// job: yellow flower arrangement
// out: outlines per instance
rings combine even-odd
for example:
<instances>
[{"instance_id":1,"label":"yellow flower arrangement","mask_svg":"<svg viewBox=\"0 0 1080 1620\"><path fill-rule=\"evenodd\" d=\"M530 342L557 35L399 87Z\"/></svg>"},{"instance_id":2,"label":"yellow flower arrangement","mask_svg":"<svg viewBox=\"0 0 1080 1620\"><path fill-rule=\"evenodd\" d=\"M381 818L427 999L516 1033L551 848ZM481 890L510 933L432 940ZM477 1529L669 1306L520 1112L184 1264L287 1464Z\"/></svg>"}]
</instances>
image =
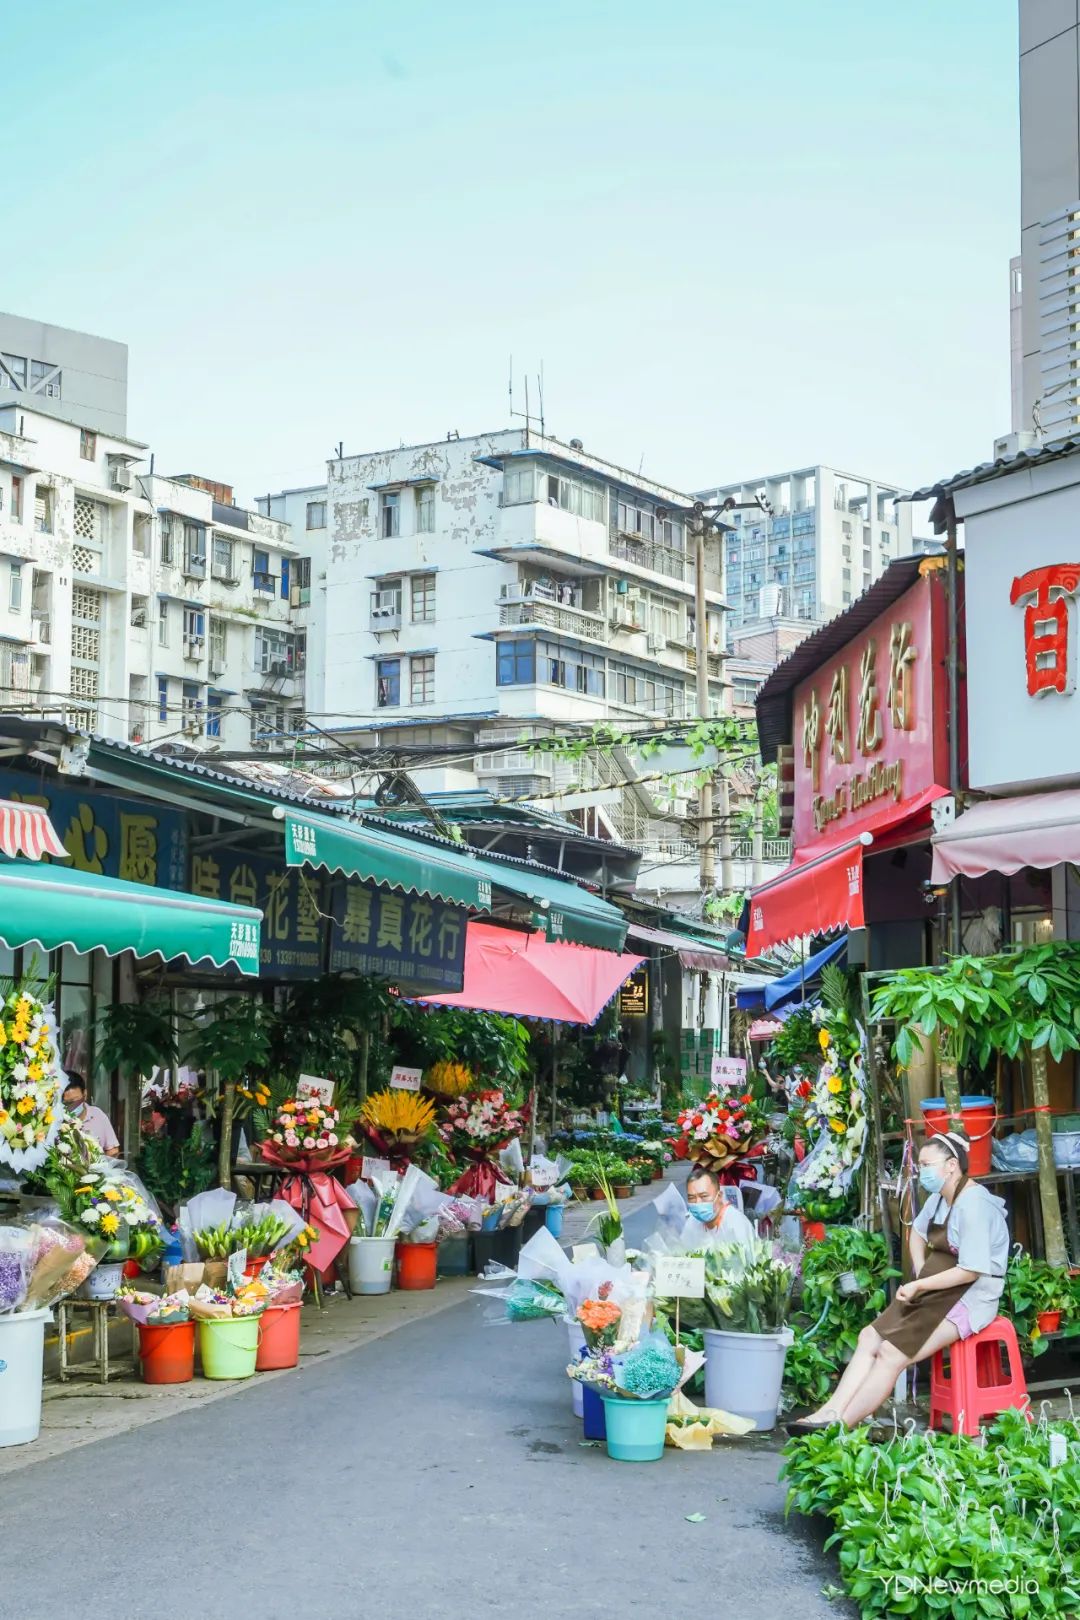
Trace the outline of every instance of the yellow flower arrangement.
<instances>
[{"instance_id":1,"label":"yellow flower arrangement","mask_svg":"<svg viewBox=\"0 0 1080 1620\"><path fill-rule=\"evenodd\" d=\"M106 1235L111 1237L115 1235L119 1229L119 1218L114 1211L109 1211L100 1217L100 1230Z\"/></svg>"},{"instance_id":2,"label":"yellow flower arrangement","mask_svg":"<svg viewBox=\"0 0 1080 1620\"><path fill-rule=\"evenodd\" d=\"M831 1041L830 1033L823 1027L819 1032L818 1040L820 1048L823 1052L827 1051Z\"/></svg>"},{"instance_id":3,"label":"yellow flower arrangement","mask_svg":"<svg viewBox=\"0 0 1080 1620\"><path fill-rule=\"evenodd\" d=\"M451 1098L462 1095L474 1085L474 1076L467 1066L446 1060L441 1060L430 1067L424 1074L423 1083L427 1090L441 1096Z\"/></svg>"},{"instance_id":4,"label":"yellow flower arrangement","mask_svg":"<svg viewBox=\"0 0 1080 1620\"><path fill-rule=\"evenodd\" d=\"M843 1088L843 1083L839 1076L833 1075L827 1082L827 1089L830 1094L835 1095L839 1094Z\"/></svg>"},{"instance_id":5,"label":"yellow flower arrangement","mask_svg":"<svg viewBox=\"0 0 1080 1620\"><path fill-rule=\"evenodd\" d=\"M362 1108L360 1119L381 1133L419 1137L430 1128L435 1118L435 1104L413 1092L394 1089L388 1089L368 1097Z\"/></svg>"}]
</instances>

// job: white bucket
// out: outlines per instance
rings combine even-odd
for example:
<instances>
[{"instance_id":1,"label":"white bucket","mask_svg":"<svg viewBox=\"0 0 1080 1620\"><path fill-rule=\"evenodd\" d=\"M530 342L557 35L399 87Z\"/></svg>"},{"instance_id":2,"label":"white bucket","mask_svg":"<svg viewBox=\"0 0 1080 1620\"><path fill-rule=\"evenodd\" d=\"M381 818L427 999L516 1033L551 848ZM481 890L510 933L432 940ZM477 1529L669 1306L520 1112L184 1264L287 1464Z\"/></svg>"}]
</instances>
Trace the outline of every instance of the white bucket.
<instances>
[{"instance_id":1,"label":"white bucket","mask_svg":"<svg viewBox=\"0 0 1080 1620\"><path fill-rule=\"evenodd\" d=\"M759 1431L771 1430L775 1426L780 1398L786 1351L794 1337L789 1329L763 1335L706 1329L703 1335L705 1351L705 1405L753 1420Z\"/></svg>"},{"instance_id":2,"label":"white bucket","mask_svg":"<svg viewBox=\"0 0 1080 1620\"><path fill-rule=\"evenodd\" d=\"M354 1293L365 1295L385 1294L391 1290L396 1239L392 1237L377 1237L354 1236L350 1239L349 1252L349 1274L350 1286Z\"/></svg>"},{"instance_id":3,"label":"white bucket","mask_svg":"<svg viewBox=\"0 0 1080 1620\"><path fill-rule=\"evenodd\" d=\"M0 1448L33 1442L38 1438L41 1422L44 1328L51 1315L49 1308L23 1312L0 1315Z\"/></svg>"},{"instance_id":4,"label":"white bucket","mask_svg":"<svg viewBox=\"0 0 1080 1620\"><path fill-rule=\"evenodd\" d=\"M575 1323L566 1323L569 1345L569 1358L571 1362L578 1360L586 1345L584 1332L580 1326ZM583 1386L576 1380L571 1380L572 1400L573 1415L583 1418Z\"/></svg>"},{"instance_id":5,"label":"white bucket","mask_svg":"<svg viewBox=\"0 0 1080 1620\"><path fill-rule=\"evenodd\" d=\"M108 1301L115 1297L123 1281L124 1262L116 1262L97 1265L87 1278L81 1289L82 1296L88 1299L99 1301Z\"/></svg>"}]
</instances>

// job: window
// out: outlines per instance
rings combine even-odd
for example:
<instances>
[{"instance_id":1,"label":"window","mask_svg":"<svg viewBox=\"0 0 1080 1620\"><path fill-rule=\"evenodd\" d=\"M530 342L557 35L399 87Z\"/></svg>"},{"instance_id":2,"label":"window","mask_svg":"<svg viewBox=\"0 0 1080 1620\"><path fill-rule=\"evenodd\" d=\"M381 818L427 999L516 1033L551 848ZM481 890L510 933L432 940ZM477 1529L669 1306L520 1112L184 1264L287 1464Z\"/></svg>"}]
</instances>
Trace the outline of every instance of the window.
<instances>
[{"instance_id":1,"label":"window","mask_svg":"<svg viewBox=\"0 0 1080 1620\"><path fill-rule=\"evenodd\" d=\"M541 662L541 677L546 683L559 687L567 687L567 669L566 662L563 658L547 656Z\"/></svg>"},{"instance_id":2,"label":"window","mask_svg":"<svg viewBox=\"0 0 1080 1620\"><path fill-rule=\"evenodd\" d=\"M87 429L80 429L80 458L90 461L95 461L97 452L97 434Z\"/></svg>"},{"instance_id":3,"label":"window","mask_svg":"<svg viewBox=\"0 0 1080 1620\"><path fill-rule=\"evenodd\" d=\"M158 693L158 712L159 722L165 724L168 719L168 678L159 675L157 683Z\"/></svg>"},{"instance_id":4,"label":"window","mask_svg":"<svg viewBox=\"0 0 1080 1620\"><path fill-rule=\"evenodd\" d=\"M23 596L23 573L21 564L13 562L10 564L9 581L9 608L12 613L21 613Z\"/></svg>"},{"instance_id":5,"label":"window","mask_svg":"<svg viewBox=\"0 0 1080 1620\"><path fill-rule=\"evenodd\" d=\"M213 537L212 550L212 576L217 579L227 581L235 578L233 569L234 547L232 539L227 536L215 533Z\"/></svg>"},{"instance_id":6,"label":"window","mask_svg":"<svg viewBox=\"0 0 1080 1620\"><path fill-rule=\"evenodd\" d=\"M377 689L377 707L396 707L400 705L400 658L376 660Z\"/></svg>"},{"instance_id":7,"label":"window","mask_svg":"<svg viewBox=\"0 0 1080 1620\"><path fill-rule=\"evenodd\" d=\"M39 390L44 396L56 399L61 398L61 372L50 363L34 360L31 364L30 382L32 390Z\"/></svg>"},{"instance_id":8,"label":"window","mask_svg":"<svg viewBox=\"0 0 1080 1620\"><path fill-rule=\"evenodd\" d=\"M173 530L171 514L163 513L160 517L160 558L162 566L172 566L174 558L173 545Z\"/></svg>"},{"instance_id":9,"label":"window","mask_svg":"<svg viewBox=\"0 0 1080 1620\"><path fill-rule=\"evenodd\" d=\"M207 737L221 738L221 717L223 700L221 694L209 693L207 700L207 710L206 733Z\"/></svg>"},{"instance_id":10,"label":"window","mask_svg":"<svg viewBox=\"0 0 1080 1620\"><path fill-rule=\"evenodd\" d=\"M276 577L270 571L270 560L268 551L255 548L253 552L253 587L255 591L273 594L276 583Z\"/></svg>"},{"instance_id":11,"label":"window","mask_svg":"<svg viewBox=\"0 0 1080 1620\"><path fill-rule=\"evenodd\" d=\"M758 689L758 683L746 680L741 680L736 678L733 683L733 691L734 701L738 704L754 704Z\"/></svg>"},{"instance_id":12,"label":"window","mask_svg":"<svg viewBox=\"0 0 1080 1620\"><path fill-rule=\"evenodd\" d=\"M503 505L533 503L536 499L536 469L533 463L525 465L507 465L504 471L503 492Z\"/></svg>"},{"instance_id":13,"label":"window","mask_svg":"<svg viewBox=\"0 0 1080 1620\"><path fill-rule=\"evenodd\" d=\"M308 530L322 529L326 528L326 515L327 505L326 501L313 501L306 504L306 526Z\"/></svg>"},{"instance_id":14,"label":"window","mask_svg":"<svg viewBox=\"0 0 1080 1620\"><path fill-rule=\"evenodd\" d=\"M205 612L201 609L186 606L183 611L183 634L186 641L195 641L201 644L205 637Z\"/></svg>"},{"instance_id":15,"label":"window","mask_svg":"<svg viewBox=\"0 0 1080 1620\"><path fill-rule=\"evenodd\" d=\"M169 625L170 615L168 602L161 600L159 606L158 633L158 646L166 647L169 643Z\"/></svg>"},{"instance_id":16,"label":"window","mask_svg":"<svg viewBox=\"0 0 1080 1620\"><path fill-rule=\"evenodd\" d=\"M311 557L303 557L295 560L294 567L294 582L301 592L310 592L311 576ZM310 599L302 596L301 601Z\"/></svg>"},{"instance_id":17,"label":"window","mask_svg":"<svg viewBox=\"0 0 1080 1620\"><path fill-rule=\"evenodd\" d=\"M149 557L150 552L151 521L148 515L137 513L133 514L132 547L135 554Z\"/></svg>"},{"instance_id":18,"label":"window","mask_svg":"<svg viewBox=\"0 0 1080 1620\"><path fill-rule=\"evenodd\" d=\"M435 528L435 487L432 483L418 487L415 493L416 499L416 533L433 533Z\"/></svg>"},{"instance_id":19,"label":"window","mask_svg":"<svg viewBox=\"0 0 1080 1620\"><path fill-rule=\"evenodd\" d=\"M13 522L21 523L23 515L23 480L21 476L13 476L11 482L11 518Z\"/></svg>"},{"instance_id":20,"label":"window","mask_svg":"<svg viewBox=\"0 0 1080 1620\"><path fill-rule=\"evenodd\" d=\"M378 582L371 596L371 609L373 621L382 621L390 619L400 619L402 607L402 581L398 579L388 579ZM378 624L373 623L372 628L379 628Z\"/></svg>"},{"instance_id":21,"label":"window","mask_svg":"<svg viewBox=\"0 0 1080 1620\"><path fill-rule=\"evenodd\" d=\"M306 631L296 633L294 644L294 665L295 673L300 674L306 669L307 635Z\"/></svg>"},{"instance_id":22,"label":"window","mask_svg":"<svg viewBox=\"0 0 1080 1620\"><path fill-rule=\"evenodd\" d=\"M201 576L205 574L206 560L206 531L198 524L185 522L183 527L184 541L184 569L186 573Z\"/></svg>"},{"instance_id":23,"label":"window","mask_svg":"<svg viewBox=\"0 0 1080 1620\"><path fill-rule=\"evenodd\" d=\"M209 623L209 657L212 670L223 671L226 665L227 645L227 626L225 621L219 618L211 617Z\"/></svg>"},{"instance_id":24,"label":"window","mask_svg":"<svg viewBox=\"0 0 1080 1620\"><path fill-rule=\"evenodd\" d=\"M27 378L27 358L5 353L0 358L3 364L3 374L0 374L0 386L12 386L18 389L25 389Z\"/></svg>"},{"instance_id":25,"label":"window","mask_svg":"<svg viewBox=\"0 0 1080 1620\"><path fill-rule=\"evenodd\" d=\"M380 494L380 517L379 532L382 538L390 538L399 536L400 520L400 512L399 493L395 491L388 491Z\"/></svg>"},{"instance_id":26,"label":"window","mask_svg":"<svg viewBox=\"0 0 1080 1620\"><path fill-rule=\"evenodd\" d=\"M294 657L294 644L292 635L286 631L267 626L260 626L256 632L255 655L255 669L264 675L282 678L292 673Z\"/></svg>"},{"instance_id":27,"label":"window","mask_svg":"<svg viewBox=\"0 0 1080 1620\"><path fill-rule=\"evenodd\" d=\"M250 718L250 738L253 746L267 745L274 737L282 734L285 730L286 712L283 704L261 703L253 703Z\"/></svg>"},{"instance_id":28,"label":"window","mask_svg":"<svg viewBox=\"0 0 1080 1620\"><path fill-rule=\"evenodd\" d=\"M643 539L652 541L655 537L655 516L652 508L640 507L626 499L619 499L616 504L616 521L618 529L625 534L638 535Z\"/></svg>"},{"instance_id":29,"label":"window","mask_svg":"<svg viewBox=\"0 0 1080 1620\"><path fill-rule=\"evenodd\" d=\"M410 702L415 704L433 703L435 695L435 658L433 653L411 657L410 662Z\"/></svg>"},{"instance_id":30,"label":"window","mask_svg":"<svg viewBox=\"0 0 1080 1620\"><path fill-rule=\"evenodd\" d=\"M35 508L34 527L36 532L43 533L53 533L54 492L49 486L39 485L35 489Z\"/></svg>"},{"instance_id":31,"label":"window","mask_svg":"<svg viewBox=\"0 0 1080 1620\"><path fill-rule=\"evenodd\" d=\"M530 684L535 681L535 666L536 652L535 643L531 641L505 641L498 644L497 657L497 685Z\"/></svg>"},{"instance_id":32,"label":"window","mask_svg":"<svg viewBox=\"0 0 1080 1620\"><path fill-rule=\"evenodd\" d=\"M411 576L411 616L413 622L432 622L435 618L435 601L436 579L433 573Z\"/></svg>"},{"instance_id":33,"label":"window","mask_svg":"<svg viewBox=\"0 0 1080 1620\"><path fill-rule=\"evenodd\" d=\"M182 718L185 732L190 735L200 735L203 729L203 705L201 700L200 689L197 685L185 682L182 687Z\"/></svg>"}]
</instances>

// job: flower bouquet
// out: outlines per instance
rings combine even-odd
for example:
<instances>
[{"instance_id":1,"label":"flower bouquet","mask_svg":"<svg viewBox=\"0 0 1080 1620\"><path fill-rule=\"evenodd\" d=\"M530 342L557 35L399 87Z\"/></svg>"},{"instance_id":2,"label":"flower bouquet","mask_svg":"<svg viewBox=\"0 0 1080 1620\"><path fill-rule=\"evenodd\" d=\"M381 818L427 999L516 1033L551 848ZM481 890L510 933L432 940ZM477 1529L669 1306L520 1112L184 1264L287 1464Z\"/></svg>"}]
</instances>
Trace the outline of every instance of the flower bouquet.
<instances>
[{"instance_id":1,"label":"flower bouquet","mask_svg":"<svg viewBox=\"0 0 1080 1620\"><path fill-rule=\"evenodd\" d=\"M37 999L14 988L0 1004L0 1163L20 1172L37 1170L44 1164L60 1130L63 1116L61 1098L65 1077L59 1063L56 1045L56 1031L51 1012Z\"/></svg>"},{"instance_id":2,"label":"flower bouquet","mask_svg":"<svg viewBox=\"0 0 1080 1620\"><path fill-rule=\"evenodd\" d=\"M807 1155L794 1168L788 1201L809 1219L826 1219L841 1212L865 1149L867 1134L864 1058L856 1043L843 1031L837 1040L828 1027L819 1030L819 1043L823 1060L803 1105L805 1130L814 1139Z\"/></svg>"},{"instance_id":3,"label":"flower bouquet","mask_svg":"<svg viewBox=\"0 0 1080 1620\"><path fill-rule=\"evenodd\" d=\"M583 1332L588 1349L594 1353L603 1350L609 1350L616 1344L622 1319L622 1308L610 1298L613 1286L609 1281L600 1285L596 1292L596 1297L584 1300L576 1312L576 1320Z\"/></svg>"},{"instance_id":4,"label":"flower bouquet","mask_svg":"<svg viewBox=\"0 0 1080 1620\"><path fill-rule=\"evenodd\" d=\"M343 1136L339 1111L320 1102L316 1097L292 1097L283 1102L273 1122L272 1130L261 1145L264 1151L269 1144L275 1150L275 1162L287 1163L302 1157L309 1164L336 1162L345 1156L342 1151Z\"/></svg>"},{"instance_id":5,"label":"flower bouquet","mask_svg":"<svg viewBox=\"0 0 1080 1620\"><path fill-rule=\"evenodd\" d=\"M496 1186L500 1183L506 1184L509 1180L493 1160L493 1155L522 1133L526 1120L526 1112L509 1106L502 1090L494 1089L460 1097L449 1105L445 1119L439 1126L440 1135L456 1157L470 1159L470 1166L449 1189L451 1193L483 1197L489 1203L493 1203Z\"/></svg>"},{"instance_id":6,"label":"flower bouquet","mask_svg":"<svg viewBox=\"0 0 1080 1620\"><path fill-rule=\"evenodd\" d=\"M292 1206L319 1235L304 1258L313 1271L326 1272L348 1240L356 1223L356 1207L340 1182L327 1173L330 1169L346 1164L352 1155L353 1140L344 1127L339 1109L322 1104L315 1096L286 1098L274 1119L271 1133L258 1145L262 1157L266 1162L292 1171L279 1190L279 1197Z\"/></svg>"},{"instance_id":7,"label":"flower bouquet","mask_svg":"<svg viewBox=\"0 0 1080 1620\"><path fill-rule=\"evenodd\" d=\"M429 1092L444 1100L458 1097L469 1091L474 1083L474 1076L471 1070L463 1064L441 1059L425 1071L423 1077L424 1088Z\"/></svg>"},{"instance_id":8,"label":"flower bouquet","mask_svg":"<svg viewBox=\"0 0 1080 1620\"><path fill-rule=\"evenodd\" d=\"M746 1156L768 1133L768 1114L753 1099L751 1093L726 1092L722 1094L712 1093L701 1103L680 1113L678 1117L679 1135L674 1144L675 1156L680 1159L690 1159L714 1171L724 1170L736 1160Z\"/></svg>"},{"instance_id":9,"label":"flower bouquet","mask_svg":"<svg viewBox=\"0 0 1080 1620\"><path fill-rule=\"evenodd\" d=\"M61 1213L84 1233L99 1240L109 1261L138 1260L146 1270L155 1263L164 1247L161 1218L139 1181L129 1172L111 1166L107 1159L81 1170L66 1207L61 1199Z\"/></svg>"},{"instance_id":10,"label":"flower bouquet","mask_svg":"<svg viewBox=\"0 0 1080 1620\"><path fill-rule=\"evenodd\" d=\"M0 1314L42 1308L71 1292L85 1280L96 1264L96 1257L86 1238L65 1223L51 1220L0 1226Z\"/></svg>"},{"instance_id":11,"label":"flower bouquet","mask_svg":"<svg viewBox=\"0 0 1080 1620\"><path fill-rule=\"evenodd\" d=\"M568 1367L568 1374L575 1381L590 1385L600 1393L630 1399L667 1402L675 1390L694 1369L680 1364L675 1350L662 1331L653 1330L644 1333L636 1343L616 1354L604 1349L594 1350Z\"/></svg>"},{"instance_id":12,"label":"flower bouquet","mask_svg":"<svg viewBox=\"0 0 1080 1620\"><path fill-rule=\"evenodd\" d=\"M431 1133L435 1120L435 1103L415 1093L400 1089L389 1088L368 1097L361 1109L359 1123L362 1131L379 1155L399 1164L410 1160L419 1146Z\"/></svg>"}]
</instances>

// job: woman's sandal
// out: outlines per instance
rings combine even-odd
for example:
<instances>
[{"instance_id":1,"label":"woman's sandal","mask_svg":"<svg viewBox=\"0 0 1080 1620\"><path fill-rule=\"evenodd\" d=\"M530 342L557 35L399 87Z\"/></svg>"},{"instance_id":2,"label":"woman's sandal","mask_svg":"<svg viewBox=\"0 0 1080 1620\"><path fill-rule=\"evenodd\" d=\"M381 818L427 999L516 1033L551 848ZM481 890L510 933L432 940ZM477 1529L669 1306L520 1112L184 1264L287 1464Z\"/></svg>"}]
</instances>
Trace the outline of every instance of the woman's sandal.
<instances>
[{"instance_id":1,"label":"woman's sandal","mask_svg":"<svg viewBox=\"0 0 1080 1620\"><path fill-rule=\"evenodd\" d=\"M811 1421L807 1418L789 1421L784 1425L790 1437L798 1437L834 1426L842 1421L837 1417L818 1421Z\"/></svg>"}]
</instances>

